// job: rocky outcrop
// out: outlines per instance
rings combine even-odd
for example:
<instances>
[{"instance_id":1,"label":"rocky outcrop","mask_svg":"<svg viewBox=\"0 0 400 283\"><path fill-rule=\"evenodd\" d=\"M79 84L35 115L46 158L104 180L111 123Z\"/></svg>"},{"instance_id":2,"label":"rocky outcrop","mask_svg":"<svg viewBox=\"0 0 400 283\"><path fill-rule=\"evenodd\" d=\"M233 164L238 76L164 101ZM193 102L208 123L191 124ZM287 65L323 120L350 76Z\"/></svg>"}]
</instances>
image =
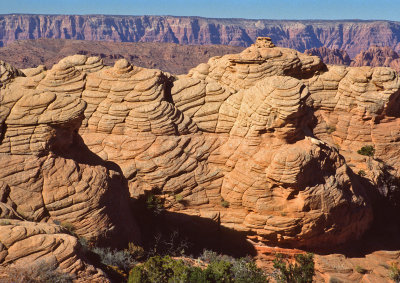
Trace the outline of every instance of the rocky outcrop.
<instances>
[{"instance_id":1,"label":"rocky outcrop","mask_svg":"<svg viewBox=\"0 0 400 283\"><path fill-rule=\"evenodd\" d=\"M77 282L85 282L85 279L94 282L109 282L105 274L99 269L95 268L87 262L77 238L66 233L66 230L60 226L46 223L37 223L25 221L13 220L0 220L0 240L1 244L0 251L0 261L3 266L7 265L9 270L15 268L18 273L18 269L27 266L31 266L33 262L43 262L46 264L56 263L60 269L67 273L75 274L79 280ZM1 282L13 282L13 278L8 278L10 281L7 280L7 275L10 276L11 272L5 272L6 276Z\"/></svg>"},{"instance_id":2,"label":"rocky outcrop","mask_svg":"<svg viewBox=\"0 0 400 283\"><path fill-rule=\"evenodd\" d=\"M0 20L0 46L6 46L15 40L45 38L55 38L85 40L129 42L166 42L184 44L218 44L240 46L250 46L258 36L270 36L277 45L296 49L302 52L307 49L322 47L345 50L352 57L374 45L381 46L388 46L399 52L400 26L398 22L380 21L359 21L355 20L341 21L325 21L317 20L309 21L226 19L215 19L196 17L150 16L69 15L17 15L1 15Z\"/></svg>"},{"instance_id":3,"label":"rocky outcrop","mask_svg":"<svg viewBox=\"0 0 400 283\"><path fill-rule=\"evenodd\" d=\"M352 243L352 247L347 247L346 251L337 251L332 254L314 254L315 268L315 275L312 282L392 282L390 275L390 268L399 265L400 257L400 253L398 250L386 249L381 246L375 250L370 250L371 246L371 242L363 242ZM304 253L304 251L293 249L288 249L264 246L257 246L258 253L257 262L262 267L270 272L274 272L273 263L277 253L283 254L289 260L294 260L295 255ZM392 243L396 241L395 239L390 239ZM380 246L383 242L377 242ZM361 254L360 251L366 251Z\"/></svg>"},{"instance_id":4,"label":"rocky outcrop","mask_svg":"<svg viewBox=\"0 0 400 283\"><path fill-rule=\"evenodd\" d=\"M338 65L350 65L351 61L350 57L349 56L346 51L337 49L331 49L325 47L321 47L317 48L312 48L307 50L303 53L314 56L318 56L325 64ZM365 66L363 65L358 65L361 66Z\"/></svg>"},{"instance_id":5,"label":"rocky outcrop","mask_svg":"<svg viewBox=\"0 0 400 283\"><path fill-rule=\"evenodd\" d=\"M1 217L9 219L15 219L20 221L0 227L5 239L15 233L16 241L6 245L4 240L0 240L5 247L4 253L16 259L9 259L13 262L30 255L30 249L36 249L38 254L44 259L49 255L55 256L59 265L67 271L80 271L84 267L76 265L76 238L62 234L60 225L72 229L79 236L96 243L108 242L112 245L117 246L129 241L139 241L139 232L131 215L128 205L128 192L118 168L110 166L96 156L85 146L77 133L84 117L86 102L73 94L83 89L83 71L88 73L103 68L100 59L92 58L88 59L83 56L76 58L63 60L48 72L42 67L15 72L9 72L9 79L0 91L1 110L0 171ZM66 254L58 257L53 250L63 242L69 250ZM18 244L21 250L12 252L14 243L24 240L25 246L32 244L31 248L24 249ZM73 80L76 84L69 88L61 82L68 79ZM30 222L47 222L49 225L36 226ZM5 257L0 260L0 264L7 264L10 260ZM63 261L69 261L68 265L64 266ZM30 243L36 236L38 241ZM45 241L49 246L41 246ZM9 227L12 233L6 232Z\"/></svg>"},{"instance_id":6,"label":"rocky outcrop","mask_svg":"<svg viewBox=\"0 0 400 283\"><path fill-rule=\"evenodd\" d=\"M351 63L351 66L358 66L356 67L364 66L368 66L375 67L379 66L390 67L394 69L399 72L400 70L400 57L392 48L388 47L381 47L373 46L368 49L362 52L355 57Z\"/></svg>"},{"instance_id":7,"label":"rocky outcrop","mask_svg":"<svg viewBox=\"0 0 400 283\"><path fill-rule=\"evenodd\" d=\"M373 218L370 199L367 192L370 188L354 170L371 164L366 177L373 181L379 171L379 158L395 169L400 167L398 160L398 123L400 84L397 73L390 68L353 67L324 65L318 56L310 56L291 49L276 47L268 37L262 37L241 53L215 57L191 70L185 75L173 76L162 71L134 66L124 59L117 61L112 68L104 65L100 58L77 55L65 58L48 70L43 67L12 72L1 90L2 134L0 148L1 212L2 217L51 224L70 222L76 229L76 233L95 241L106 240L113 235L123 238L137 230L126 209L128 197L136 198L150 191L164 199L165 208L172 213L209 221L228 229L243 233L254 242L295 247L333 246L359 237L368 229ZM376 149L376 160L355 153L362 146L373 144Z\"/></svg>"},{"instance_id":8,"label":"rocky outcrop","mask_svg":"<svg viewBox=\"0 0 400 283\"><path fill-rule=\"evenodd\" d=\"M22 84L37 92L44 92L48 98L52 94L63 101L85 101L87 105L79 132L86 146L97 156L110 163L118 165L127 180L131 196L135 197L149 191L163 191L167 206L171 211L209 218L226 227L252 234L259 240L279 244L314 246L328 242L342 242L349 238L358 236L367 228L372 216L361 187L353 180L345 161L333 147L311 136L310 118L313 114L310 93L305 83L318 72L325 72L326 66L316 57L308 56L293 50L275 47L268 38L259 38L256 43L239 54L213 58L206 64L201 64L186 75L175 77L159 71L132 66L125 60L117 61L113 68L103 67L98 59L79 55L65 58L48 71L42 69L28 70ZM49 188L60 186L49 178ZM67 108L82 113L75 105ZM177 194L184 200L185 206L177 200ZM2 145L13 144L7 141L6 136ZM320 174L311 174L318 167ZM226 201L230 207L220 206ZM58 168L53 165L44 168ZM75 114L66 117L79 117Z\"/></svg>"},{"instance_id":9,"label":"rocky outcrop","mask_svg":"<svg viewBox=\"0 0 400 283\"><path fill-rule=\"evenodd\" d=\"M367 173L372 179L377 178L378 172L372 173L378 165L373 163L370 157L361 155L356 152L366 145L374 147L374 157L392 168L395 176L397 177L400 164L397 157L399 153L398 136L400 132L399 121L399 79L397 73L392 69L381 67L373 68L369 67L351 68L332 66L329 71L314 78L309 84L311 95L314 100L315 114L318 120L314 133L318 137L340 148L340 153L345 156L348 163L357 172Z\"/></svg>"}]
</instances>

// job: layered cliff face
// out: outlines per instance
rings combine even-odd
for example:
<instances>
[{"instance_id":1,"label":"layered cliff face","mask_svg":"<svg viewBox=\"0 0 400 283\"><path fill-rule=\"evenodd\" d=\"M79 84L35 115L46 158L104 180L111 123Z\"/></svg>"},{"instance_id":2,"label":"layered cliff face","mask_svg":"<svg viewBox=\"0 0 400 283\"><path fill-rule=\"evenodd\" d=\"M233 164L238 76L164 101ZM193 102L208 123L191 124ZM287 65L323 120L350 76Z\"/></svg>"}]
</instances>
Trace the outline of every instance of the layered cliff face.
<instances>
[{"instance_id":1,"label":"layered cliff face","mask_svg":"<svg viewBox=\"0 0 400 283\"><path fill-rule=\"evenodd\" d=\"M6 47L0 48L0 58L18 68L29 68L44 64L48 69L65 57L77 54L100 57L106 65L112 66L118 60L124 58L137 66L148 68L155 68L175 74L185 74L192 68L214 56L221 56L227 54L237 53L242 51L244 47L220 45L183 45L171 43L132 42L107 42L75 40L51 39L42 38L35 40L20 40L12 43Z\"/></svg>"},{"instance_id":2,"label":"layered cliff face","mask_svg":"<svg viewBox=\"0 0 400 283\"><path fill-rule=\"evenodd\" d=\"M7 226L20 223L43 222L46 227L40 234L58 235L58 221L72 223L80 236L98 241L114 236L134 241L133 231L138 231L126 208L128 197L136 198L150 191L165 199L165 207L171 212L209 221L226 228L243 233L250 239L263 243L296 247L315 247L339 244L358 237L368 228L373 218L370 199L367 194L365 180L375 180L381 173L381 160L394 169L399 169L398 153L400 81L396 72L388 68L326 66L317 56L310 56L291 49L276 47L269 38L259 38L254 44L240 53L211 58L185 75L173 76L158 70L134 66L124 59L117 61L113 67L105 66L100 58L77 55L64 58L50 70L40 67L19 71L5 64L1 70L5 74L1 91L1 142L0 147L1 217L14 219ZM357 150L366 145L374 145L377 159L357 155ZM15 250L11 244L1 248L8 254L1 262L9 263ZM366 171L366 177L354 173L360 168ZM68 257L79 256L78 248ZM68 265L65 270L78 272ZM5 228L0 225L0 238Z\"/></svg>"},{"instance_id":3,"label":"layered cliff face","mask_svg":"<svg viewBox=\"0 0 400 283\"><path fill-rule=\"evenodd\" d=\"M380 21L295 21L273 20L221 19L212 19L196 17L148 16L117 16L95 15L70 16L62 15L1 15L0 20L0 46L5 46L18 39L53 38L111 41L136 42L165 42L185 44L219 44L241 46L250 46L258 36L270 36L277 45L296 49L302 52L307 49L324 46L328 48L345 50L352 57L374 45L391 47L396 51L400 51L400 24L396 22Z\"/></svg>"},{"instance_id":4,"label":"layered cliff face","mask_svg":"<svg viewBox=\"0 0 400 283\"><path fill-rule=\"evenodd\" d=\"M338 65L344 65L358 67L366 66L377 67L389 67L399 72L400 70L400 59L398 53L389 47L384 47L372 46L356 55L352 60L345 51L336 49L329 49L325 47L313 48L305 51L306 54L320 57L323 62L327 64Z\"/></svg>"},{"instance_id":5,"label":"layered cliff face","mask_svg":"<svg viewBox=\"0 0 400 283\"><path fill-rule=\"evenodd\" d=\"M351 66L358 66L356 67L365 66L369 66L374 67L381 66L390 67L394 69L399 72L400 70L400 58L398 54L392 49L388 47L381 47L373 46L368 49L362 52L355 57L351 63Z\"/></svg>"},{"instance_id":6,"label":"layered cliff face","mask_svg":"<svg viewBox=\"0 0 400 283\"><path fill-rule=\"evenodd\" d=\"M306 50L305 51L304 53L309 55L316 56L320 57L323 62L327 64L336 65L349 65L351 64L351 60L349 56L346 51L337 49L331 49L324 47L320 47L318 48L314 48ZM364 64L360 64L362 65L357 65L360 66L364 66ZM376 65L379 66L383 66L381 65Z\"/></svg>"}]
</instances>

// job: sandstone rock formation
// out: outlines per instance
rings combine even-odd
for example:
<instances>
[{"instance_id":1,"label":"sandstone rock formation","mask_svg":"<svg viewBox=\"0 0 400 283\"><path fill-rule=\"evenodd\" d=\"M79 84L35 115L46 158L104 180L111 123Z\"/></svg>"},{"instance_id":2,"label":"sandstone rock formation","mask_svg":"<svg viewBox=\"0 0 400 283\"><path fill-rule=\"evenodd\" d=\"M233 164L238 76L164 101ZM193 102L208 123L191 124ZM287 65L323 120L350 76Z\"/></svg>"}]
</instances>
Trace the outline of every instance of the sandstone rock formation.
<instances>
[{"instance_id":1,"label":"sandstone rock formation","mask_svg":"<svg viewBox=\"0 0 400 283\"><path fill-rule=\"evenodd\" d=\"M351 66L357 66L355 67L364 66L368 66L375 67L379 66L390 67L394 69L399 72L400 70L400 57L392 48L388 47L381 47L373 46L369 48L369 49L359 53L352 61Z\"/></svg>"},{"instance_id":2,"label":"sandstone rock formation","mask_svg":"<svg viewBox=\"0 0 400 283\"><path fill-rule=\"evenodd\" d=\"M0 115L1 119L0 168L1 214L3 218L19 219L15 224L16 228L6 225L0 229L5 238L13 239L12 233L16 233L15 240L8 245L2 240L5 249L0 263L5 264L30 255L29 249L17 251L13 247L14 243L21 241L28 245L35 235L40 235L36 242L31 242L31 249L37 249L38 258L50 254L55 255L59 264L68 271L79 271L83 269L83 265L72 264L76 259L76 240L60 232L61 227L56 227L43 225L37 227L26 221L54 223L63 226L73 227L75 234L97 243L114 239L113 245L121 244L125 241L139 241L139 232L129 212L128 203L128 192L116 167L112 169L87 149L77 133L83 119L86 103L73 93L83 89L83 71L88 73L103 68L100 59L79 56L72 58L66 58L48 72L42 67L15 72L12 68L3 68L9 73L7 83L0 89ZM60 244L56 242L64 242L69 249L67 254L59 256L52 250ZM65 86L62 82L64 77L75 81L72 87ZM49 246L39 246L44 242L49 242ZM12 229L11 234L3 229ZM7 255L12 259L8 260Z\"/></svg>"},{"instance_id":3,"label":"sandstone rock formation","mask_svg":"<svg viewBox=\"0 0 400 283\"><path fill-rule=\"evenodd\" d=\"M398 169L399 106L400 82L396 72L388 68L326 66L317 56L310 56L291 49L276 47L268 37L262 37L241 53L215 57L193 69L187 75L173 76L158 70L134 66L124 59L117 61L113 67L104 66L100 58L77 55L65 58L48 70L43 67L12 72L1 90L2 137L0 147L1 217L38 222L57 223L68 222L76 226L76 234L98 241L118 234L122 238L135 238L132 232L137 230L127 211L128 192L134 198L151 191L165 199L165 206L170 212L207 219L229 229L245 233L251 240L263 243L296 247L314 247L339 244L358 237L367 230L373 218L370 200L364 183L355 170L368 166L367 178L373 180L379 172L380 158L393 168ZM356 151L363 145L375 145L377 159L357 155Z\"/></svg>"},{"instance_id":4,"label":"sandstone rock formation","mask_svg":"<svg viewBox=\"0 0 400 283\"><path fill-rule=\"evenodd\" d=\"M316 48L306 49L304 53L309 55L316 56L320 57L322 61L326 64L335 65L349 65L351 64L351 60L349 56L346 51L337 49L331 49L324 47L318 47L320 48ZM358 65L361 66L365 66L363 65ZM380 65L375 65L378 66L382 66Z\"/></svg>"},{"instance_id":5,"label":"sandstone rock formation","mask_svg":"<svg viewBox=\"0 0 400 283\"><path fill-rule=\"evenodd\" d=\"M399 36L399 23L391 21L368 21L346 20L341 21L305 20L301 21L289 20L216 19L196 17L153 16L126 16L92 15L13 15L0 16L0 46L6 46L15 40L45 38L54 38L105 41L130 42L164 42L201 45L208 44L218 44L238 46L250 46L258 36L270 36L277 45L296 49L303 52L307 49L322 47L345 50L352 58L360 52L366 50L371 46L389 46L396 51L400 51Z\"/></svg>"},{"instance_id":6,"label":"sandstone rock formation","mask_svg":"<svg viewBox=\"0 0 400 283\"><path fill-rule=\"evenodd\" d=\"M0 239L1 244L0 251L0 262L3 266L7 265L10 268L19 268L23 266L28 266L35 262L47 262L52 261L58 264L60 269L69 273L76 274L79 282L85 282L85 279L94 282L109 282L107 278L103 272L86 263L77 238L66 233L65 229L57 225L45 223L37 223L25 221L13 220L1 220ZM8 283L13 281L4 281Z\"/></svg>"},{"instance_id":7,"label":"sandstone rock formation","mask_svg":"<svg viewBox=\"0 0 400 283\"><path fill-rule=\"evenodd\" d=\"M372 165L371 158L360 155L356 152L366 145L374 146L375 151L374 157L392 168L394 172L398 171L400 164L397 157L399 153L399 144L398 136L400 132L399 117L399 89L400 83L397 73L392 69L381 67L373 68L369 67L351 68L332 66L328 72L317 76L308 82L318 123L313 132L316 136L340 148L340 153L345 156L348 164L357 167L353 169L356 173L362 170L368 172L378 165ZM397 177L399 173L394 173Z\"/></svg>"},{"instance_id":8,"label":"sandstone rock formation","mask_svg":"<svg viewBox=\"0 0 400 283\"><path fill-rule=\"evenodd\" d=\"M367 252L363 255L359 254L351 255L339 251L332 254L315 254L314 260L316 273L312 282L393 282L390 278L390 267L394 264L398 266L400 262L400 251L396 250L387 250L382 248L372 252ZM305 251L294 249L287 249L274 247L261 246L257 247L259 254L257 258L257 263L271 273L275 270L272 265L277 253L280 253L291 259L297 254L301 254ZM359 251L363 248L357 247Z\"/></svg>"}]
</instances>

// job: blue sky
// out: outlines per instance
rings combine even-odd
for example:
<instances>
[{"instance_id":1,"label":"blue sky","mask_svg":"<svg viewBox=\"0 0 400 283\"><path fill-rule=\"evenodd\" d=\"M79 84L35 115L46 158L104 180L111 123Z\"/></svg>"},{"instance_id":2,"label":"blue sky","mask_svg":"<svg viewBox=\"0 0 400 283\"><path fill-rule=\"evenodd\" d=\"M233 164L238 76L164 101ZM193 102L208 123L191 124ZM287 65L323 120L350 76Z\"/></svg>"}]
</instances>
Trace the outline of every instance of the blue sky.
<instances>
[{"instance_id":1,"label":"blue sky","mask_svg":"<svg viewBox=\"0 0 400 283\"><path fill-rule=\"evenodd\" d=\"M0 14L17 13L46 14L102 14L125 15L162 15L195 16L227 18L279 19L378 19L400 21L400 0L272 0L229 0L213 0L99 0L0 0Z\"/></svg>"}]
</instances>

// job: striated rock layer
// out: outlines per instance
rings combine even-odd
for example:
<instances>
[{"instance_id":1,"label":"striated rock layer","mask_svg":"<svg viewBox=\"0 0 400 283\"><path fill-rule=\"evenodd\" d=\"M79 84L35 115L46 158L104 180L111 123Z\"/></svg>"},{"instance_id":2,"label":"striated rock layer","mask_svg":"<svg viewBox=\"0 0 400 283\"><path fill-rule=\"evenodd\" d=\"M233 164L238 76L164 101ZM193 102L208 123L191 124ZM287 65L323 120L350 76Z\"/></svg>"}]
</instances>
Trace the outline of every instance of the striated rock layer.
<instances>
[{"instance_id":1,"label":"striated rock layer","mask_svg":"<svg viewBox=\"0 0 400 283\"><path fill-rule=\"evenodd\" d=\"M91 56L97 56L103 59L104 64L112 66L118 60L124 58L128 60L134 65L149 68L155 68L175 74L185 74L192 68L214 56L219 56L228 54L241 52L245 47L221 45L184 45L172 43L146 42L114 42L62 39L41 38L34 40L18 40L4 47L0 48L0 58L18 68L29 68L44 65L49 69L63 58L71 55L80 54Z\"/></svg>"},{"instance_id":2,"label":"striated rock layer","mask_svg":"<svg viewBox=\"0 0 400 283\"><path fill-rule=\"evenodd\" d=\"M90 241L99 243L113 239L112 245L116 245L129 241L139 241L139 232L129 212L128 201L128 193L118 169L106 166L105 162L96 156L86 147L77 133L83 119L87 103L73 93L83 90L85 73L103 68L98 59L81 57L73 62L77 64L74 68L69 67L70 73L64 72L71 63L68 59L61 61L48 75L44 68L28 69L23 73L8 67L0 69L8 75L8 79L0 90L0 118L1 125L0 148L0 188L1 202L0 206L1 218L16 219L0 227L2 254L0 264L18 263L22 260L40 259L45 260L53 256L60 267L69 272L80 273L86 269L85 264L76 262L79 257L77 253L79 246L75 237L66 235L65 227L73 229L76 234ZM71 86L60 84L65 74L76 83ZM37 226L33 222L48 222Z\"/></svg>"},{"instance_id":3,"label":"striated rock layer","mask_svg":"<svg viewBox=\"0 0 400 283\"><path fill-rule=\"evenodd\" d=\"M355 153L363 145L375 145L377 157L396 169L400 166L397 158L400 127L398 116L400 82L396 72L388 68L326 66L315 56L310 56L291 49L277 47L265 36L241 53L215 57L193 69L187 75L173 76L158 70L133 66L124 59L117 61L113 67L106 67L99 58L76 55L65 58L48 70L41 66L21 72L7 67L9 76L1 90L1 119L2 132L0 148L1 214L5 218L51 223L66 222L73 224L78 235L97 241L117 235L133 239L132 231L137 231L125 207L129 196L135 198L150 191L159 192L170 212L203 218L227 228L242 232L254 241L270 244L297 247L314 247L339 244L358 237L368 228L373 218L370 200L360 176L354 173L354 167L372 164L369 174L379 174L379 164Z\"/></svg>"},{"instance_id":4,"label":"striated rock layer","mask_svg":"<svg viewBox=\"0 0 400 283\"><path fill-rule=\"evenodd\" d=\"M61 270L77 275L77 282L109 282L104 272L87 263L77 239L77 238L66 233L65 229L57 225L45 223L37 223L25 221L13 220L1 220L0 239L1 244L0 251L0 261L2 266L8 266L8 268L17 268L29 266L34 262L43 262L49 264L56 263ZM13 282L7 280L1 282ZM5 273L7 279L8 272ZM0 272L2 271L0 266Z\"/></svg>"},{"instance_id":5,"label":"striated rock layer","mask_svg":"<svg viewBox=\"0 0 400 283\"><path fill-rule=\"evenodd\" d=\"M320 57L323 62L327 64L336 65L349 65L351 64L351 60L349 56L346 51L337 49L331 49L324 47L320 47L318 48L312 48L307 50L306 49L304 53L309 55L316 56ZM361 66L365 66L363 65L358 65ZM380 65L375 65L378 66L382 66Z\"/></svg>"},{"instance_id":6,"label":"striated rock layer","mask_svg":"<svg viewBox=\"0 0 400 283\"><path fill-rule=\"evenodd\" d=\"M369 66L374 67L381 66L390 67L394 69L398 72L400 71L400 58L398 54L394 50L389 47L381 47L373 46L358 54L351 63L351 66L357 66L355 67L364 66Z\"/></svg>"},{"instance_id":7,"label":"striated rock layer","mask_svg":"<svg viewBox=\"0 0 400 283\"><path fill-rule=\"evenodd\" d=\"M391 47L396 51L400 51L400 23L391 21L381 21L337 20L333 21L315 20L262 20L240 19L219 19L196 17L153 16L122 16L100 15L34 15L13 14L0 16L0 46L6 46L15 40L45 38L54 38L122 42L163 42L200 45L209 44L218 44L238 46L250 46L258 36L269 36L280 46L297 49L303 53L306 49L324 47L344 50L352 57L374 45Z\"/></svg>"}]
</instances>

